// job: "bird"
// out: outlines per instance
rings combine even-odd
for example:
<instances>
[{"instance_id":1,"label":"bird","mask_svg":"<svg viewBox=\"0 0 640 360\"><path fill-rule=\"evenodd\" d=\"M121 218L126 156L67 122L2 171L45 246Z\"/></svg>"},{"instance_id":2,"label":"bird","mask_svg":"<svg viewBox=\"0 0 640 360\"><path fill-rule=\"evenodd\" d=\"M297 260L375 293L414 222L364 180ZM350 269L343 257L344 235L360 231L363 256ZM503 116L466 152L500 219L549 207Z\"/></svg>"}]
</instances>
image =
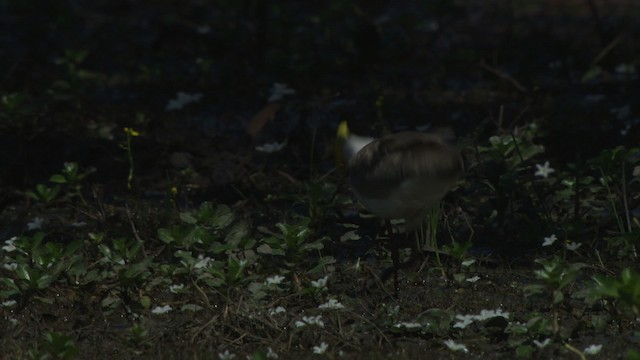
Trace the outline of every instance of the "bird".
<instances>
[{"instance_id":1,"label":"bird","mask_svg":"<svg viewBox=\"0 0 640 360\"><path fill-rule=\"evenodd\" d=\"M389 238L392 237L389 219L405 219L405 233L417 230L423 222L431 208L441 200L457 183L464 171L464 165L460 152L440 134L407 131L386 135L379 138L366 137L350 133L347 123L343 121L339 124L337 133L338 143L342 145L344 159L347 163L351 188L357 200L369 211L378 217L386 220ZM394 265L394 284L397 292L397 245L392 244L392 258Z\"/></svg>"}]
</instances>

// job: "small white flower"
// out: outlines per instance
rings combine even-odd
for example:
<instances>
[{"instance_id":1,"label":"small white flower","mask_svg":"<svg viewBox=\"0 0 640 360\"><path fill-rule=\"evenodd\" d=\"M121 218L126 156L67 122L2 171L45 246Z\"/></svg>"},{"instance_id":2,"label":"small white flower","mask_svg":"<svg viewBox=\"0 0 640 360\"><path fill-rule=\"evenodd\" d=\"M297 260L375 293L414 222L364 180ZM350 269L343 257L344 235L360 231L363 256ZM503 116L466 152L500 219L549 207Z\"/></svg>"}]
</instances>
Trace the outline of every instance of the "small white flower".
<instances>
[{"instance_id":1,"label":"small white flower","mask_svg":"<svg viewBox=\"0 0 640 360\"><path fill-rule=\"evenodd\" d=\"M556 240L557 242L557 238L555 234L553 234L548 237L544 237L542 246L548 246L552 245Z\"/></svg>"},{"instance_id":2,"label":"small white flower","mask_svg":"<svg viewBox=\"0 0 640 360\"><path fill-rule=\"evenodd\" d=\"M210 257L206 257L206 259L203 255L199 255L197 259L199 260L193 265L194 269L198 269L207 267L211 261L211 259Z\"/></svg>"},{"instance_id":3,"label":"small white flower","mask_svg":"<svg viewBox=\"0 0 640 360\"><path fill-rule=\"evenodd\" d=\"M272 285L276 285L281 284L284 279L285 279L284 276L279 275L275 275L271 277L266 278L265 285L269 286Z\"/></svg>"},{"instance_id":4,"label":"small white flower","mask_svg":"<svg viewBox=\"0 0 640 360\"><path fill-rule=\"evenodd\" d=\"M327 283L328 277L329 276L326 276L324 277L314 281L311 281L311 286L315 288L319 288L320 289L325 287Z\"/></svg>"},{"instance_id":5,"label":"small white flower","mask_svg":"<svg viewBox=\"0 0 640 360\"><path fill-rule=\"evenodd\" d=\"M482 309L479 315L456 315L457 323L452 327L457 328L461 328L463 329L475 321L482 321L490 319L497 317L503 317L507 319L509 318L509 313L504 312L500 309L494 310L490 310Z\"/></svg>"},{"instance_id":6,"label":"small white flower","mask_svg":"<svg viewBox=\"0 0 640 360\"><path fill-rule=\"evenodd\" d=\"M345 306L335 299L330 299L325 303L318 306L321 309L343 309L344 307Z\"/></svg>"},{"instance_id":7,"label":"small white flower","mask_svg":"<svg viewBox=\"0 0 640 360\"><path fill-rule=\"evenodd\" d=\"M278 354L273 351L271 347L268 347L266 357L270 359L278 359Z\"/></svg>"},{"instance_id":8,"label":"small white flower","mask_svg":"<svg viewBox=\"0 0 640 360\"><path fill-rule=\"evenodd\" d=\"M605 99L606 97L605 95L601 94L589 94L585 96L585 100L588 102L599 102Z\"/></svg>"},{"instance_id":9,"label":"small white flower","mask_svg":"<svg viewBox=\"0 0 640 360\"><path fill-rule=\"evenodd\" d=\"M597 345L593 344L584 349L584 353L588 355L595 355L599 353L602 349L602 345Z\"/></svg>"},{"instance_id":10,"label":"small white flower","mask_svg":"<svg viewBox=\"0 0 640 360\"><path fill-rule=\"evenodd\" d=\"M323 342L318 346L314 346L313 349L313 353L316 354L324 354L328 348L329 346L327 343Z\"/></svg>"},{"instance_id":11,"label":"small white flower","mask_svg":"<svg viewBox=\"0 0 640 360\"><path fill-rule=\"evenodd\" d=\"M63 166L65 171L67 172L71 172L72 171L76 168L77 164L73 162L64 162Z\"/></svg>"},{"instance_id":12,"label":"small white flower","mask_svg":"<svg viewBox=\"0 0 640 360\"><path fill-rule=\"evenodd\" d=\"M461 344L459 344L450 339L445 341L444 342L444 343L450 350L455 351L460 351L466 353L468 353L468 350L465 345Z\"/></svg>"},{"instance_id":13,"label":"small white flower","mask_svg":"<svg viewBox=\"0 0 640 360\"><path fill-rule=\"evenodd\" d=\"M271 89L271 91L270 95L268 99L268 102L273 102L281 100L287 95L292 95L296 93L297 92L293 89L289 88L288 85L281 83L274 83Z\"/></svg>"},{"instance_id":14,"label":"small white flower","mask_svg":"<svg viewBox=\"0 0 640 360\"><path fill-rule=\"evenodd\" d=\"M314 324L320 327L324 327L324 323L321 318L321 315L317 315L319 316L311 317L307 317L306 320L303 316L303 320L308 323L312 325L314 325Z\"/></svg>"},{"instance_id":15,"label":"small white flower","mask_svg":"<svg viewBox=\"0 0 640 360\"><path fill-rule=\"evenodd\" d=\"M206 34L210 33L211 29L211 26L207 25L201 25L196 27L196 32L199 34Z\"/></svg>"},{"instance_id":16,"label":"small white flower","mask_svg":"<svg viewBox=\"0 0 640 360\"><path fill-rule=\"evenodd\" d=\"M178 293L182 290L184 289L184 284L173 284L169 286L169 290L173 293Z\"/></svg>"},{"instance_id":17,"label":"small white flower","mask_svg":"<svg viewBox=\"0 0 640 360\"><path fill-rule=\"evenodd\" d=\"M610 109L610 113L616 115L617 119L622 121L628 119L631 114L631 109L630 105L627 104L627 105Z\"/></svg>"},{"instance_id":18,"label":"small white flower","mask_svg":"<svg viewBox=\"0 0 640 360\"><path fill-rule=\"evenodd\" d=\"M561 67L562 65L562 61L558 60L554 61L552 61L548 63L548 67L551 69L557 69Z\"/></svg>"},{"instance_id":19,"label":"small white flower","mask_svg":"<svg viewBox=\"0 0 640 360\"><path fill-rule=\"evenodd\" d=\"M537 340L533 340L533 342L537 347L541 349L545 347L551 343L551 339L549 338L547 338L541 342Z\"/></svg>"},{"instance_id":20,"label":"small white flower","mask_svg":"<svg viewBox=\"0 0 640 360\"><path fill-rule=\"evenodd\" d=\"M468 267L474 264L477 261L474 259L469 259L461 262L461 265L465 267Z\"/></svg>"},{"instance_id":21,"label":"small white flower","mask_svg":"<svg viewBox=\"0 0 640 360\"><path fill-rule=\"evenodd\" d=\"M317 315L319 316L304 316L301 321L296 321L295 324L296 327L303 327L307 325L316 325L320 327L324 327L324 323L321 319L321 315Z\"/></svg>"},{"instance_id":22,"label":"small white flower","mask_svg":"<svg viewBox=\"0 0 640 360\"><path fill-rule=\"evenodd\" d=\"M636 69L634 64L619 64L615 69L616 73L623 74L635 74Z\"/></svg>"},{"instance_id":23,"label":"small white flower","mask_svg":"<svg viewBox=\"0 0 640 360\"><path fill-rule=\"evenodd\" d=\"M237 356L234 354L229 352L228 348L224 353L218 353L218 356L220 360L230 360L235 358Z\"/></svg>"},{"instance_id":24,"label":"small white flower","mask_svg":"<svg viewBox=\"0 0 640 360\"><path fill-rule=\"evenodd\" d=\"M172 307L169 305L166 305L162 306L158 306L151 310L152 314L156 314L157 315L161 314L165 314L172 310Z\"/></svg>"},{"instance_id":25,"label":"small white flower","mask_svg":"<svg viewBox=\"0 0 640 360\"><path fill-rule=\"evenodd\" d=\"M567 250L574 251L575 251L579 248L580 248L582 244L580 243L572 242L570 243L565 245Z\"/></svg>"},{"instance_id":26,"label":"small white flower","mask_svg":"<svg viewBox=\"0 0 640 360\"><path fill-rule=\"evenodd\" d=\"M307 325L308 324L302 321L299 320L294 323L294 324L297 328L306 327Z\"/></svg>"},{"instance_id":27,"label":"small white flower","mask_svg":"<svg viewBox=\"0 0 640 360\"><path fill-rule=\"evenodd\" d=\"M14 236L14 237L11 238L5 241L5 245L1 249L7 252L12 252L16 250L15 242L18 238Z\"/></svg>"},{"instance_id":28,"label":"small white flower","mask_svg":"<svg viewBox=\"0 0 640 360\"><path fill-rule=\"evenodd\" d=\"M485 320L490 319L496 317L503 317L506 319L510 318L509 317L509 313L508 312L504 312L500 309L494 310L485 310L483 309L478 317L478 320Z\"/></svg>"},{"instance_id":29,"label":"small white flower","mask_svg":"<svg viewBox=\"0 0 640 360\"><path fill-rule=\"evenodd\" d=\"M536 169L537 169L534 175L539 176L544 178L548 178L549 175L555 171L554 169L550 167L550 165L548 161L546 161L543 165L537 164L536 165Z\"/></svg>"},{"instance_id":30,"label":"small white flower","mask_svg":"<svg viewBox=\"0 0 640 360\"><path fill-rule=\"evenodd\" d=\"M273 153L281 151L287 144L287 142L286 141L281 143L277 142L266 143L255 147L255 150L266 153Z\"/></svg>"},{"instance_id":31,"label":"small white flower","mask_svg":"<svg viewBox=\"0 0 640 360\"><path fill-rule=\"evenodd\" d=\"M188 104L200 101L204 94L200 93L191 94L183 92L178 92L175 99L170 99L165 109L166 111L175 110L179 110Z\"/></svg>"},{"instance_id":32,"label":"small white flower","mask_svg":"<svg viewBox=\"0 0 640 360\"><path fill-rule=\"evenodd\" d=\"M274 314L285 313L286 311L286 309L282 306L277 306L279 307L269 309L268 311L268 315L271 316L276 315Z\"/></svg>"},{"instance_id":33,"label":"small white flower","mask_svg":"<svg viewBox=\"0 0 640 360\"><path fill-rule=\"evenodd\" d=\"M393 325L397 328L416 329L422 328L423 327L422 324L415 322L400 322L400 323Z\"/></svg>"},{"instance_id":34,"label":"small white flower","mask_svg":"<svg viewBox=\"0 0 640 360\"><path fill-rule=\"evenodd\" d=\"M479 276L473 276L475 277L467 278L466 281L469 282L474 283L481 279Z\"/></svg>"},{"instance_id":35,"label":"small white flower","mask_svg":"<svg viewBox=\"0 0 640 360\"><path fill-rule=\"evenodd\" d=\"M3 268L10 271L16 270L18 265L17 263L5 263L4 265L3 263Z\"/></svg>"},{"instance_id":36,"label":"small white flower","mask_svg":"<svg viewBox=\"0 0 640 360\"><path fill-rule=\"evenodd\" d=\"M452 326L455 328L459 328L464 329L474 321L474 316L472 315L456 315L456 319L459 320Z\"/></svg>"},{"instance_id":37,"label":"small white flower","mask_svg":"<svg viewBox=\"0 0 640 360\"><path fill-rule=\"evenodd\" d=\"M41 228L44 222L44 219L40 217L35 217L31 222L27 223L27 229L30 230L36 230Z\"/></svg>"},{"instance_id":38,"label":"small white flower","mask_svg":"<svg viewBox=\"0 0 640 360\"><path fill-rule=\"evenodd\" d=\"M8 301L4 301L0 304L4 307L9 307L14 306L17 302L14 300L6 300Z\"/></svg>"}]
</instances>

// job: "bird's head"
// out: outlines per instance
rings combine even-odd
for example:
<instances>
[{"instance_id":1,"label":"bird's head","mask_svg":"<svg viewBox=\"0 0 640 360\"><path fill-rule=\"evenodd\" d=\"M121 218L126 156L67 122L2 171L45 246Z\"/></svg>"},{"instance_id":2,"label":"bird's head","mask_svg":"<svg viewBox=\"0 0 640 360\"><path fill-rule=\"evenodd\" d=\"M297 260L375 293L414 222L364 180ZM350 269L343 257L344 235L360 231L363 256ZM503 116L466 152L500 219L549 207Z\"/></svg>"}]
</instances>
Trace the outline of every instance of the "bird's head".
<instances>
[{"instance_id":1,"label":"bird's head","mask_svg":"<svg viewBox=\"0 0 640 360\"><path fill-rule=\"evenodd\" d=\"M336 140L334 150L336 161L339 166L347 167L350 160L355 154L368 144L374 140L375 138L356 135L351 133L349 129L346 121L341 121L337 129Z\"/></svg>"}]
</instances>

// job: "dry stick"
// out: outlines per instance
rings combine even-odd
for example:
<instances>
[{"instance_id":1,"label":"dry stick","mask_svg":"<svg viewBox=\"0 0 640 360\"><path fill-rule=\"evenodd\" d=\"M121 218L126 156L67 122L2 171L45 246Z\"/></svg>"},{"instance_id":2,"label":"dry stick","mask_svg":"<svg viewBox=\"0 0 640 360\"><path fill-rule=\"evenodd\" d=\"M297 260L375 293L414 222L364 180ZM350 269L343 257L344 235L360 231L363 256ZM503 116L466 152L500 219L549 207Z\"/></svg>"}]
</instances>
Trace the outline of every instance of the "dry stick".
<instances>
[{"instance_id":1,"label":"dry stick","mask_svg":"<svg viewBox=\"0 0 640 360\"><path fill-rule=\"evenodd\" d=\"M313 161L315 144L317 132L317 127L314 127L313 132L311 146L309 160L309 179L313 179Z\"/></svg>"},{"instance_id":2,"label":"dry stick","mask_svg":"<svg viewBox=\"0 0 640 360\"><path fill-rule=\"evenodd\" d=\"M622 188L623 204L626 218L627 222L627 232L631 233L632 229L631 224L630 214L627 197L626 184L626 162L623 158L622 163ZM636 248L634 244L632 247L634 255L637 257Z\"/></svg>"},{"instance_id":3,"label":"dry stick","mask_svg":"<svg viewBox=\"0 0 640 360\"><path fill-rule=\"evenodd\" d=\"M575 195L574 202L574 221L578 221L580 214L581 202L580 191L581 189L580 184L581 178L580 173L582 165L581 158L580 154L577 154L576 165L575 169L574 190Z\"/></svg>"},{"instance_id":4,"label":"dry stick","mask_svg":"<svg viewBox=\"0 0 640 360\"><path fill-rule=\"evenodd\" d=\"M249 335L249 334L245 332L245 333L241 335L235 339L229 340L227 341L231 344L239 344L242 339ZM239 329L235 328L236 331ZM234 328L233 326L232 328Z\"/></svg>"},{"instance_id":5,"label":"dry stick","mask_svg":"<svg viewBox=\"0 0 640 360\"><path fill-rule=\"evenodd\" d=\"M300 182L291 175L285 172L280 170L276 170L277 173L286 179L294 185L296 185L296 186L300 184Z\"/></svg>"},{"instance_id":6,"label":"dry stick","mask_svg":"<svg viewBox=\"0 0 640 360\"><path fill-rule=\"evenodd\" d=\"M319 177L317 181L319 182L323 181L334 172L336 171L336 168L334 167L324 174Z\"/></svg>"},{"instance_id":7,"label":"dry stick","mask_svg":"<svg viewBox=\"0 0 640 360\"><path fill-rule=\"evenodd\" d=\"M136 240L140 243L141 243L141 247L143 254L145 258L147 257L146 248L145 250L144 242L140 237L134 222L132 216L130 209L128 205L125 206L127 216L129 220L131 227L133 233Z\"/></svg>"},{"instance_id":8,"label":"dry stick","mask_svg":"<svg viewBox=\"0 0 640 360\"><path fill-rule=\"evenodd\" d=\"M599 63L600 61L620 43L624 35L620 34L613 40L602 50L598 54L592 61L589 66L592 67Z\"/></svg>"},{"instance_id":9,"label":"dry stick","mask_svg":"<svg viewBox=\"0 0 640 360\"><path fill-rule=\"evenodd\" d=\"M581 360L586 360L586 358L584 354L579 350L573 346L568 343L564 343L564 347L570 351L574 353L579 356Z\"/></svg>"},{"instance_id":10,"label":"dry stick","mask_svg":"<svg viewBox=\"0 0 640 360\"><path fill-rule=\"evenodd\" d=\"M92 186L92 194L97 204L99 211L100 217L99 221L100 220L102 224L106 223L107 213L104 204L104 198L103 187L101 186Z\"/></svg>"},{"instance_id":11,"label":"dry stick","mask_svg":"<svg viewBox=\"0 0 640 360\"><path fill-rule=\"evenodd\" d=\"M528 89L521 84L515 79L509 75L497 69L490 66L483 61L481 64L482 68L493 74L499 78L508 82L513 86L519 91L523 93L529 93Z\"/></svg>"},{"instance_id":12,"label":"dry stick","mask_svg":"<svg viewBox=\"0 0 640 360\"><path fill-rule=\"evenodd\" d=\"M603 167L599 167L600 172L602 181L607 189L608 197L611 207L614 213L615 219L617 223L620 232L623 233L625 229L618 212L616 205L614 201L613 194L609 185L609 182L606 177L602 168Z\"/></svg>"},{"instance_id":13,"label":"dry stick","mask_svg":"<svg viewBox=\"0 0 640 360\"><path fill-rule=\"evenodd\" d=\"M384 333L376 324L359 314L354 312L351 312L351 315L352 314L374 327L379 333L382 339L383 339L390 345L392 344L390 340L386 337Z\"/></svg>"},{"instance_id":14,"label":"dry stick","mask_svg":"<svg viewBox=\"0 0 640 360\"><path fill-rule=\"evenodd\" d=\"M630 212L629 210L627 198L626 183L626 162L623 158L622 163L622 172L621 176L622 180L623 204L625 212L625 214L627 222L627 231L630 232L632 231L631 226Z\"/></svg>"},{"instance_id":15,"label":"dry stick","mask_svg":"<svg viewBox=\"0 0 640 360\"><path fill-rule=\"evenodd\" d=\"M82 214L88 217L93 220L98 221L100 220L100 215L95 215L77 207L78 206L72 205L71 204L67 206L69 207L69 208Z\"/></svg>"},{"instance_id":16,"label":"dry stick","mask_svg":"<svg viewBox=\"0 0 640 360\"><path fill-rule=\"evenodd\" d=\"M220 315L215 315L206 323L197 329L194 333L191 339L191 343L195 343L195 339L203 330L211 325L211 323L212 323L218 319Z\"/></svg>"},{"instance_id":17,"label":"dry stick","mask_svg":"<svg viewBox=\"0 0 640 360\"><path fill-rule=\"evenodd\" d=\"M196 282L193 278L191 280L193 284L201 295L206 305L208 310L211 310L211 306L207 295L206 294L202 289Z\"/></svg>"}]
</instances>

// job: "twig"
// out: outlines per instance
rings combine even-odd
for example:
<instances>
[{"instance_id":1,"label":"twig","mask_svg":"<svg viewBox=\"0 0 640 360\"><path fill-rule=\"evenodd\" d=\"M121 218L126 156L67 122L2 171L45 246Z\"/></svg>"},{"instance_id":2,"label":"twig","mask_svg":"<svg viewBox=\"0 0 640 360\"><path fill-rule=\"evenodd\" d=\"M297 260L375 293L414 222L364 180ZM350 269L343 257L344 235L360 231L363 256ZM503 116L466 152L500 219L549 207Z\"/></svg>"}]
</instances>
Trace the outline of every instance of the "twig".
<instances>
[{"instance_id":1,"label":"twig","mask_svg":"<svg viewBox=\"0 0 640 360\"><path fill-rule=\"evenodd\" d=\"M372 326L378 331L380 335L387 343L391 345L392 344L391 342L383 332L378 326L365 317L357 313L353 312L352 313L353 315L359 318Z\"/></svg>"},{"instance_id":2,"label":"twig","mask_svg":"<svg viewBox=\"0 0 640 360\"><path fill-rule=\"evenodd\" d=\"M194 333L191 339L191 343L195 343L195 338L206 328L212 324L210 323L212 323L218 319L219 315L215 315L206 323L197 329Z\"/></svg>"},{"instance_id":3,"label":"twig","mask_svg":"<svg viewBox=\"0 0 640 360\"><path fill-rule=\"evenodd\" d=\"M574 353L579 356L581 360L586 360L586 358L584 354L579 350L571 345L567 343L564 343L564 347L570 351Z\"/></svg>"},{"instance_id":4,"label":"twig","mask_svg":"<svg viewBox=\"0 0 640 360\"><path fill-rule=\"evenodd\" d=\"M195 280L191 279L193 284L201 295L202 296L207 307L207 309L211 310L211 306L208 297L199 285L197 284Z\"/></svg>"},{"instance_id":5,"label":"twig","mask_svg":"<svg viewBox=\"0 0 640 360\"><path fill-rule=\"evenodd\" d=\"M594 67L596 65L621 42L623 36L624 35L620 34L613 40L602 50L598 54L592 61L590 64L590 67Z\"/></svg>"},{"instance_id":6,"label":"twig","mask_svg":"<svg viewBox=\"0 0 640 360\"><path fill-rule=\"evenodd\" d=\"M506 81L516 88L519 91L523 93L529 93L528 89L515 79L509 75L497 69L490 66L483 61L481 64L482 68L493 74L499 78Z\"/></svg>"},{"instance_id":7,"label":"twig","mask_svg":"<svg viewBox=\"0 0 640 360\"><path fill-rule=\"evenodd\" d=\"M135 238L142 246L143 255L144 255L146 259L147 255L144 245L144 241L141 239L139 235L136 227L130 210L128 205L125 206L127 216L129 220L131 228Z\"/></svg>"}]
</instances>

